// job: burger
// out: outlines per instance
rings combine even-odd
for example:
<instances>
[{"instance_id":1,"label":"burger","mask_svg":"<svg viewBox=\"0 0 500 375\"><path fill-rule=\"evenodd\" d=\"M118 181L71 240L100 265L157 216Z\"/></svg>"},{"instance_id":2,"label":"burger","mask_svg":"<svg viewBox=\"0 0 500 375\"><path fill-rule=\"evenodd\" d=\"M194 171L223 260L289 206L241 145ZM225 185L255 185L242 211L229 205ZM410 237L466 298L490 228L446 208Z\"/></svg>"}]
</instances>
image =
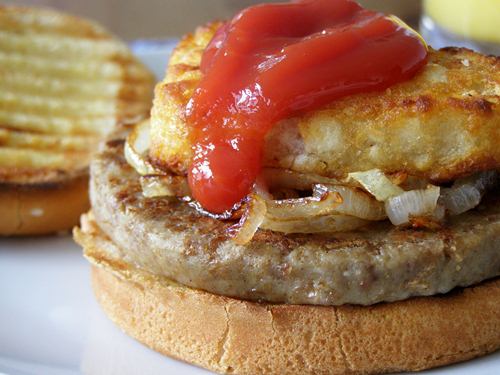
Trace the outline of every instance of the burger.
<instances>
[{"instance_id":1,"label":"burger","mask_svg":"<svg viewBox=\"0 0 500 375\"><path fill-rule=\"evenodd\" d=\"M132 53L124 43L94 22L50 9L0 5L0 219L0 236L43 235L69 231L79 222L80 215L89 209L88 188L90 158L100 141L119 123L133 122L148 116L154 83L152 74Z\"/></svg>"},{"instance_id":2,"label":"burger","mask_svg":"<svg viewBox=\"0 0 500 375\"><path fill-rule=\"evenodd\" d=\"M93 289L104 311L124 331L156 351L220 373L253 374L293 374L370 373L420 370L470 359L500 348L500 199L498 192L500 157L500 59L459 48L431 49L418 34L397 18L370 11L349 0L304 0L288 3L259 5L246 9L229 22L209 24L184 37L171 56L165 78L156 87L151 119L112 135L91 164L90 194L92 207L74 233L92 267Z\"/></svg>"}]
</instances>

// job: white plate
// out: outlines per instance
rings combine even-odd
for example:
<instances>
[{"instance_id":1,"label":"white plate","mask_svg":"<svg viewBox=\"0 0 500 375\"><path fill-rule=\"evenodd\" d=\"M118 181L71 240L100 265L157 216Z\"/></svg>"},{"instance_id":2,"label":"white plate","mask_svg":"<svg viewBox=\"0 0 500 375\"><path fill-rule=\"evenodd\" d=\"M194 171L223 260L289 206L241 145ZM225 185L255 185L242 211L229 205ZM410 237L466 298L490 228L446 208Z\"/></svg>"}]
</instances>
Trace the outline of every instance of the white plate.
<instances>
[{"instance_id":1,"label":"white plate","mask_svg":"<svg viewBox=\"0 0 500 375\"><path fill-rule=\"evenodd\" d=\"M68 235L64 237L29 239L0 239L0 373L12 375L27 375L50 374L60 375L79 374L99 375L172 374L201 375L209 372L162 356L139 344L124 334L108 320L94 300L90 286L88 262L81 256L81 250Z\"/></svg>"},{"instance_id":2,"label":"white plate","mask_svg":"<svg viewBox=\"0 0 500 375\"><path fill-rule=\"evenodd\" d=\"M94 300L90 286L88 262L81 257L81 250L68 235L64 237L27 239L0 239L0 373L12 375L32 375L45 374L64 375L75 374L98 375L141 375L169 374L202 375L209 372L160 355L136 342L123 333L108 320ZM500 374L500 352L477 360L428 372L434 374L463 375L480 374Z\"/></svg>"},{"instance_id":3,"label":"white plate","mask_svg":"<svg viewBox=\"0 0 500 375\"><path fill-rule=\"evenodd\" d=\"M124 334L108 320L94 300L90 289L89 266L81 255L81 250L69 236L26 239L0 239L0 375L67 375L71 374L100 375L149 375L164 374L205 375L209 372L160 355L138 343ZM430 374L463 375L489 375L500 374L500 351L487 357L461 364L426 372ZM132 45L138 54L158 76L162 77L171 42L164 47L158 44L139 43Z\"/></svg>"}]
</instances>

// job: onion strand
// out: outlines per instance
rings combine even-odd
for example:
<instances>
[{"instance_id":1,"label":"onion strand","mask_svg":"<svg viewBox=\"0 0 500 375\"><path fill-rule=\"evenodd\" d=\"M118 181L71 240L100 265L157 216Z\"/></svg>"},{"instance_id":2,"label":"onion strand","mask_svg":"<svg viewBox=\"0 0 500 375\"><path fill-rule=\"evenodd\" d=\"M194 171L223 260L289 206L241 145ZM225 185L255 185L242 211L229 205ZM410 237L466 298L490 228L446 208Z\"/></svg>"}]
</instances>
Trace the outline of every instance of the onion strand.
<instances>
[{"instance_id":1,"label":"onion strand","mask_svg":"<svg viewBox=\"0 0 500 375\"><path fill-rule=\"evenodd\" d=\"M259 228L262 224L264 222L267 210L266 201L258 194L252 194L249 200L245 211L238 224L230 228L230 232L234 230L235 234L232 238L235 243L239 245L243 245L247 243L252 239Z\"/></svg>"},{"instance_id":2,"label":"onion strand","mask_svg":"<svg viewBox=\"0 0 500 375\"><path fill-rule=\"evenodd\" d=\"M328 191L326 187L318 184L313 187L313 194L311 197L303 198L280 200L267 200L267 213L266 217L270 219L284 219L288 220L297 219L301 219L313 216L326 215L334 213L336 209L343 201L341 196L336 192Z\"/></svg>"},{"instance_id":3,"label":"onion strand","mask_svg":"<svg viewBox=\"0 0 500 375\"><path fill-rule=\"evenodd\" d=\"M334 192L339 194L343 202L335 207L335 213L357 217L362 219L375 221L387 219L387 217L383 203L376 200L371 196L360 190L355 188L343 186L332 186L328 185L327 187L329 192Z\"/></svg>"},{"instance_id":4,"label":"onion strand","mask_svg":"<svg viewBox=\"0 0 500 375\"><path fill-rule=\"evenodd\" d=\"M499 173L495 171L488 171L486 172L482 172L469 177L458 180L454 183L452 187L443 189L441 200L451 215L458 215L474 208L480 203L485 193L492 188L498 183Z\"/></svg>"},{"instance_id":5,"label":"onion strand","mask_svg":"<svg viewBox=\"0 0 500 375\"><path fill-rule=\"evenodd\" d=\"M147 154L149 149L150 141L150 122L147 120L136 125L127 137L124 147L124 155L127 162L141 175L149 175L162 174L162 172L153 166L148 160Z\"/></svg>"},{"instance_id":6,"label":"onion strand","mask_svg":"<svg viewBox=\"0 0 500 375\"><path fill-rule=\"evenodd\" d=\"M400 195L404 193L403 189L394 183L379 169L375 169L367 171L351 173L348 175L348 179L352 179L359 183L370 193L374 196L376 200L383 202L392 197Z\"/></svg>"},{"instance_id":7,"label":"onion strand","mask_svg":"<svg viewBox=\"0 0 500 375\"><path fill-rule=\"evenodd\" d=\"M235 243L242 245L248 243L252 239L259 228L285 233L323 233L355 230L373 221L389 219L393 225L409 225L432 228L439 225L447 212L452 215L458 215L477 206L486 192L497 185L499 181L499 172L494 171L482 172L469 177L457 180L449 189L427 184L426 180L408 175L402 172L388 176L378 169L361 172L350 173L347 179L342 180L277 168L264 168L254 186L254 190L240 206L239 211L231 211L231 219L240 218L239 222L230 228ZM149 121L143 121L135 126L126 139L124 150L126 160L139 174L143 195L147 197L180 197L189 198L190 192L186 177L172 174L157 168L149 161L148 152L150 144ZM279 195L286 199L275 199Z\"/></svg>"},{"instance_id":8,"label":"onion strand","mask_svg":"<svg viewBox=\"0 0 500 375\"><path fill-rule=\"evenodd\" d=\"M397 225L397 226L410 223L412 218L425 216L432 217L437 209L437 205L440 194L440 189L438 186L430 185L425 189L421 189L408 191L394 197L388 199L385 203L386 212L392 224Z\"/></svg>"}]
</instances>

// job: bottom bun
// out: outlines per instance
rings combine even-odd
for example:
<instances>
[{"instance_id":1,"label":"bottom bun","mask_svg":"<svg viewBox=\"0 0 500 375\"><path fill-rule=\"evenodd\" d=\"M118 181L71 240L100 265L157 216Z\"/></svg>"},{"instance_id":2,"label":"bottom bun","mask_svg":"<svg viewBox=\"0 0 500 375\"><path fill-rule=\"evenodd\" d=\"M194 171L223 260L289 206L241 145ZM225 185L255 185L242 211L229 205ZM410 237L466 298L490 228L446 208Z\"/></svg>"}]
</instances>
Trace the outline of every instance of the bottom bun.
<instances>
[{"instance_id":1,"label":"bottom bun","mask_svg":"<svg viewBox=\"0 0 500 375\"><path fill-rule=\"evenodd\" d=\"M85 255L94 265L92 272L93 286L97 299L108 316L127 333L156 351L220 373L249 374L314 374L373 373L420 370L466 360L497 350L500 346L500 279L491 280L476 286L457 290L445 295L415 298L400 302L384 303L366 307L358 306L323 307L318 306L261 304L221 296L186 287L135 269L120 259L119 250L97 227L84 223L82 230L75 230L75 238L84 247Z\"/></svg>"},{"instance_id":2,"label":"bottom bun","mask_svg":"<svg viewBox=\"0 0 500 375\"><path fill-rule=\"evenodd\" d=\"M64 182L50 183L24 184L0 184L0 205L1 209L0 220L0 236L37 235L41 235L70 230L78 223L80 215L89 208L88 189L88 175L72 178Z\"/></svg>"}]
</instances>

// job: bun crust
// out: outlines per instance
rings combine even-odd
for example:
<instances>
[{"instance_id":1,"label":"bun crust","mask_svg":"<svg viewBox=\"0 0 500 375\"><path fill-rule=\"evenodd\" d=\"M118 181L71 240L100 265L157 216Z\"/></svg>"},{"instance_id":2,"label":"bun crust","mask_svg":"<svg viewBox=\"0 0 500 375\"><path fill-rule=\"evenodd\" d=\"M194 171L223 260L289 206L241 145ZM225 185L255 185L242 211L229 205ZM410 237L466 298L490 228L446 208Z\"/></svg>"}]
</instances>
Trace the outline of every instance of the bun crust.
<instances>
[{"instance_id":1,"label":"bun crust","mask_svg":"<svg viewBox=\"0 0 500 375\"><path fill-rule=\"evenodd\" d=\"M89 208L88 189L88 175L78 176L63 182L28 184L0 184L0 205L1 209L0 220L0 236L39 235L54 233L62 231L68 231L78 223L80 215Z\"/></svg>"},{"instance_id":2,"label":"bun crust","mask_svg":"<svg viewBox=\"0 0 500 375\"><path fill-rule=\"evenodd\" d=\"M75 229L75 238L84 248L86 257L93 263L92 274L93 286L97 299L108 316L127 333L149 347L166 355L221 373L250 374L313 374L372 373L420 370L466 360L500 349L500 278L476 286L457 290L445 295L409 299L405 301L379 304L367 307L349 305L333 307L255 303L221 296L183 286L138 270L120 260L118 252L109 251L116 246L100 233L91 230L83 223L83 230ZM110 259L110 253L116 254L116 258Z\"/></svg>"},{"instance_id":3,"label":"bun crust","mask_svg":"<svg viewBox=\"0 0 500 375\"><path fill-rule=\"evenodd\" d=\"M88 166L101 141L119 125L132 123L147 116L150 111L154 81L153 75L132 53L126 44L92 21L70 15L54 10L32 7L0 6L0 31L2 35L0 94L1 117L0 128L0 235L37 235L70 230L78 221L79 215L88 209Z\"/></svg>"}]
</instances>

